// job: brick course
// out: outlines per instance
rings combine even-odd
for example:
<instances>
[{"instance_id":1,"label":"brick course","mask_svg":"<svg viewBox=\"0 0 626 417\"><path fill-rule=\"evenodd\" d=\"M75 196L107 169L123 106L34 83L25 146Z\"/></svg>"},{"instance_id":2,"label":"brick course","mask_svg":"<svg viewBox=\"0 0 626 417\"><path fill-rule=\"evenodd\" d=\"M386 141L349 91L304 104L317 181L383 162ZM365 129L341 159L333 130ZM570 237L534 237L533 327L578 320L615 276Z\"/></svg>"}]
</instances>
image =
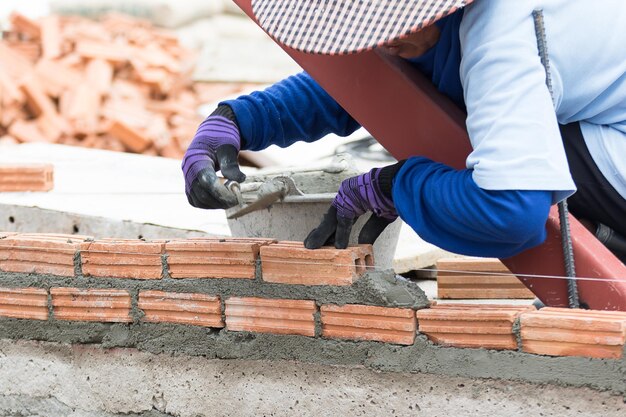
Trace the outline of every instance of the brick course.
<instances>
[{"instance_id":1,"label":"brick course","mask_svg":"<svg viewBox=\"0 0 626 417\"><path fill-rule=\"evenodd\" d=\"M54 318L58 320L77 321L120 322L133 322L130 315L131 305L131 298L129 292L124 290L107 289L51 288L51 293Z\"/></svg>"},{"instance_id":2,"label":"brick course","mask_svg":"<svg viewBox=\"0 0 626 417\"><path fill-rule=\"evenodd\" d=\"M367 267L372 267L374 263L373 254L371 245L362 245L350 247L346 249L324 248L313 250L306 249L301 242L279 242L279 243L262 247L261 251L262 269L263 280L267 282L290 284L313 285L350 285L366 272Z\"/></svg>"},{"instance_id":3,"label":"brick course","mask_svg":"<svg viewBox=\"0 0 626 417\"><path fill-rule=\"evenodd\" d=\"M414 311L410 309L393 308L359 305L322 305L321 310L322 332L323 337L359 340L370 340L407 345L413 344L416 333L416 323Z\"/></svg>"},{"instance_id":4,"label":"brick course","mask_svg":"<svg viewBox=\"0 0 626 417\"><path fill-rule=\"evenodd\" d=\"M203 294L191 293L178 293L159 291L140 291L138 305L143 311L145 315L142 320L149 322L164 322L185 324L219 328L224 327L224 323L222 319L220 298L213 296Z\"/></svg>"},{"instance_id":5,"label":"brick course","mask_svg":"<svg viewBox=\"0 0 626 417\"><path fill-rule=\"evenodd\" d=\"M0 270L10 272L33 273L47 274L63 276L74 276L74 258L79 249L82 242L90 237L85 236L57 234L16 234L0 240Z\"/></svg>"},{"instance_id":6,"label":"brick course","mask_svg":"<svg viewBox=\"0 0 626 417\"><path fill-rule=\"evenodd\" d=\"M513 324L519 315L524 311L528 311L531 307L521 306L456 304L446 305L437 304L428 309L418 310L416 314L419 332L426 334L429 339L438 344L460 347L511 350L517 350L517 340L513 332Z\"/></svg>"},{"instance_id":7,"label":"brick course","mask_svg":"<svg viewBox=\"0 0 626 417\"><path fill-rule=\"evenodd\" d=\"M85 276L125 278L134 279L160 279L162 275L162 260L161 256L164 252L164 241L153 241L114 239L103 239L81 245L81 255L82 271Z\"/></svg>"},{"instance_id":8,"label":"brick course","mask_svg":"<svg viewBox=\"0 0 626 417\"><path fill-rule=\"evenodd\" d=\"M521 314L521 330L522 348L524 352L555 356L582 356L596 358L622 358L626 336L626 312L608 311L578 310L561 308L545 308L535 312Z\"/></svg>"},{"instance_id":9,"label":"brick course","mask_svg":"<svg viewBox=\"0 0 626 417\"><path fill-rule=\"evenodd\" d=\"M227 239L211 238L195 238L197 239L174 240L167 243L165 249L168 256L168 268L171 278L234 278L255 279L256 264L261 246L266 245L275 241L267 239L241 239L231 238Z\"/></svg>"},{"instance_id":10,"label":"brick course","mask_svg":"<svg viewBox=\"0 0 626 417\"><path fill-rule=\"evenodd\" d=\"M307 336L315 336L315 330L314 313L318 310L314 301L301 300L270 299L250 297L230 297L225 302L226 326L229 331L246 331L263 333L286 334L291 334Z\"/></svg>"},{"instance_id":11,"label":"brick course","mask_svg":"<svg viewBox=\"0 0 626 417\"><path fill-rule=\"evenodd\" d=\"M476 259L452 258L437 260L437 296L441 299L533 299L534 295L514 276L479 274L484 273L512 274L502 262L496 259ZM461 272L450 272L453 271L467 271L473 273Z\"/></svg>"},{"instance_id":12,"label":"brick course","mask_svg":"<svg viewBox=\"0 0 626 417\"><path fill-rule=\"evenodd\" d=\"M48 309L47 292L45 289L33 288L0 288L0 316L4 317L25 319L44 320L48 320Z\"/></svg>"}]
</instances>

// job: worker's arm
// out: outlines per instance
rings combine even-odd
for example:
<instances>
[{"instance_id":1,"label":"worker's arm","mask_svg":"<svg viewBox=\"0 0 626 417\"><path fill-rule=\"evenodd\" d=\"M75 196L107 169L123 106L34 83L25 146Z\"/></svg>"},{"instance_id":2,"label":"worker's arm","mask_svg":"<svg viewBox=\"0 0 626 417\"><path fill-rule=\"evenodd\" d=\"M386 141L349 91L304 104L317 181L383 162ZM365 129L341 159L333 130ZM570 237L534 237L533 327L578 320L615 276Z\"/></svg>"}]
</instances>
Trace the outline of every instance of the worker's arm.
<instances>
[{"instance_id":1,"label":"worker's arm","mask_svg":"<svg viewBox=\"0 0 626 417\"><path fill-rule=\"evenodd\" d=\"M330 133L334 133L341 136L347 136L360 127L358 123L306 73L303 72L279 82L263 91L254 92L236 99L222 102L221 104L230 106L234 111L242 138L241 148L248 150L262 150L273 144L282 147L286 147L298 141L313 142Z\"/></svg>"},{"instance_id":2,"label":"worker's arm","mask_svg":"<svg viewBox=\"0 0 626 417\"><path fill-rule=\"evenodd\" d=\"M459 31L463 55L460 72L468 115L467 128L474 150L468 158L466 170L456 170L423 158L410 158L394 178L392 195L399 215L426 240L451 251L472 255L505 257L514 255L545 240L545 224L550 206L575 191L563 148L553 104L545 82L545 71L539 59L531 8L521 13L519 3L499 0L494 2L476 2L467 8Z\"/></svg>"},{"instance_id":3,"label":"worker's arm","mask_svg":"<svg viewBox=\"0 0 626 417\"><path fill-rule=\"evenodd\" d=\"M491 191L480 188L473 180L471 170L458 170L422 157L415 157L407 160L394 179L392 195L397 210L403 220L407 223L425 240L452 252L475 256L499 257L503 258L512 256L524 250L542 243L546 236L545 225L551 203L552 193L548 191L510 190Z\"/></svg>"}]
</instances>

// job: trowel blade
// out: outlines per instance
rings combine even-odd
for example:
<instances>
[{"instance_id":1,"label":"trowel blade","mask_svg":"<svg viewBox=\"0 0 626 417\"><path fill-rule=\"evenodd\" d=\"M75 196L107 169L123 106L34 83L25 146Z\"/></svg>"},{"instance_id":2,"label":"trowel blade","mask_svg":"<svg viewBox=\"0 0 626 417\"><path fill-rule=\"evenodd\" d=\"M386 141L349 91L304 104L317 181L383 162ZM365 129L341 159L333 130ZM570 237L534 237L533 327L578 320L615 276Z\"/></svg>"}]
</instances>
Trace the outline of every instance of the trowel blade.
<instances>
[{"instance_id":1,"label":"trowel blade","mask_svg":"<svg viewBox=\"0 0 626 417\"><path fill-rule=\"evenodd\" d=\"M231 214L226 218L230 219L234 219L238 218L255 211L264 209L270 206L277 201L283 197L284 191L276 191L264 195L255 201L239 210Z\"/></svg>"}]
</instances>

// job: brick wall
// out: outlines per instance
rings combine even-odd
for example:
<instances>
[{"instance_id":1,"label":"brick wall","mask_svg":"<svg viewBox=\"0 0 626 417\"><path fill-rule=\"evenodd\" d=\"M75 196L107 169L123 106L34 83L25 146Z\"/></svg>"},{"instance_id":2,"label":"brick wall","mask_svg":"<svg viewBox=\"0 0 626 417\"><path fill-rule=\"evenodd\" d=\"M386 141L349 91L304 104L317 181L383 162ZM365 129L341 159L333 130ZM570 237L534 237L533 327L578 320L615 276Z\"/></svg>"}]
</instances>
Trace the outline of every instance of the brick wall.
<instances>
[{"instance_id":1,"label":"brick wall","mask_svg":"<svg viewBox=\"0 0 626 417\"><path fill-rule=\"evenodd\" d=\"M330 248L312 251L295 242L278 242L267 239L194 239L166 241L99 239L77 235L0 233L0 317L24 320L86 322L117 323L174 323L186 326L200 326L218 331L264 333L312 338L369 341L400 345L413 345L420 333L436 344L451 347L522 351L532 355L573 356L614 359L622 358L626 336L626 312L589 311L548 308L537 311L533 308L503 305L449 304L425 304L409 298L405 305L399 305L384 297L357 299L350 293L368 278L366 272L374 264L371 246L361 246L340 250ZM410 283L398 281L399 288L409 292ZM29 282L23 277L37 277Z\"/></svg>"}]
</instances>

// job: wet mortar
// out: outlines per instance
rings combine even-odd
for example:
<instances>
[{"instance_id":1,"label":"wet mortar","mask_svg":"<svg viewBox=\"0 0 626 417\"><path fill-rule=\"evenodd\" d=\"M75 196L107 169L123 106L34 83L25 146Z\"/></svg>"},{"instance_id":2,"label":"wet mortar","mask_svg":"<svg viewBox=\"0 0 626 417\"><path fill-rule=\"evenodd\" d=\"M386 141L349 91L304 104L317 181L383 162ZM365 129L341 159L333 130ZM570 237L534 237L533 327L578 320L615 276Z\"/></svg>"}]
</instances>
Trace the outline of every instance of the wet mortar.
<instances>
[{"instance_id":1,"label":"wet mortar","mask_svg":"<svg viewBox=\"0 0 626 417\"><path fill-rule=\"evenodd\" d=\"M496 351L481 349L464 349L438 346L428 341L425 336L418 334L415 343L409 347L377 342L332 340L316 337L262 334L215 329L188 325L144 323L139 320L143 314L137 306L137 295L140 290L164 290L172 292L194 292L221 296L222 300L230 296L248 296L291 299L314 299L318 305L331 303L344 304L354 303L419 308L428 307L428 301L422 291L415 285L395 277L394 273L377 271L368 273L351 287L309 286L264 283L258 279L191 279L131 280L115 278L60 277L48 275L7 273L0 271L0 287L36 287L48 289L52 287L115 288L129 290L133 299L131 312L133 323L102 323L28 320L0 318L0 338L86 344L96 344L104 348L126 347L154 353L198 356L217 359L289 360L327 365L363 366L380 371L395 372L428 373L475 378L489 378L592 388L626 395L626 364L624 360L595 359L572 357L549 357L513 351ZM316 336L321 334L319 313L316 317Z\"/></svg>"}]
</instances>

